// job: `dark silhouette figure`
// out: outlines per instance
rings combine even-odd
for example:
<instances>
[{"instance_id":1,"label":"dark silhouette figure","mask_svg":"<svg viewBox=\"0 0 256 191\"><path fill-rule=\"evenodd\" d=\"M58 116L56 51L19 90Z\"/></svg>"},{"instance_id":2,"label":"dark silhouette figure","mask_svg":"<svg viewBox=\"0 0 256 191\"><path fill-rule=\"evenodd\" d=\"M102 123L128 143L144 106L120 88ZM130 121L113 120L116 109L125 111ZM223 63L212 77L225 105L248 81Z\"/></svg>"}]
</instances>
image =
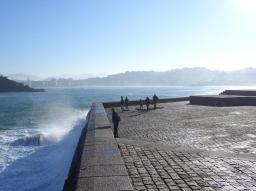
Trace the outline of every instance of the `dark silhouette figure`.
<instances>
[{"instance_id":1,"label":"dark silhouette figure","mask_svg":"<svg viewBox=\"0 0 256 191\"><path fill-rule=\"evenodd\" d=\"M156 106L159 99L156 95L157 94L154 94L153 99L154 109L156 109Z\"/></svg>"},{"instance_id":2,"label":"dark silhouette figure","mask_svg":"<svg viewBox=\"0 0 256 191\"><path fill-rule=\"evenodd\" d=\"M129 101L127 97L126 95L125 101L124 105L125 103L125 107L128 111L128 107Z\"/></svg>"},{"instance_id":3,"label":"dark silhouette figure","mask_svg":"<svg viewBox=\"0 0 256 191\"><path fill-rule=\"evenodd\" d=\"M149 110L150 101L149 97L146 97L145 102L147 109L148 112Z\"/></svg>"},{"instance_id":4,"label":"dark silhouette figure","mask_svg":"<svg viewBox=\"0 0 256 191\"><path fill-rule=\"evenodd\" d=\"M124 109L124 103L125 103L122 95L121 98L121 103L120 101L121 106L121 110L123 113Z\"/></svg>"},{"instance_id":5,"label":"dark silhouette figure","mask_svg":"<svg viewBox=\"0 0 256 191\"><path fill-rule=\"evenodd\" d=\"M120 118L120 117L114 109L113 107L112 109L112 120L114 127L114 137L117 138L118 138L118 126L121 119Z\"/></svg>"},{"instance_id":6,"label":"dark silhouette figure","mask_svg":"<svg viewBox=\"0 0 256 191\"><path fill-rule=\"evenodd\" d=\"M143 102L140 98L139 102L140 110L144 109L143 108Z\"/></svg>"}]
</instances>

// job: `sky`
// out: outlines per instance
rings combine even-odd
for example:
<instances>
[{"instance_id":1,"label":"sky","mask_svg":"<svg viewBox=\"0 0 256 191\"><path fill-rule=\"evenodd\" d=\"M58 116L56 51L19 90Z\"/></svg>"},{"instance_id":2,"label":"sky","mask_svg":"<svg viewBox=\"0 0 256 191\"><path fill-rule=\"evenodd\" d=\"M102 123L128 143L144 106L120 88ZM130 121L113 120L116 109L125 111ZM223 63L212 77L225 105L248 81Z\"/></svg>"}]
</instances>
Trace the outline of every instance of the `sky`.
<instances>
[{"instance_id":1,"label":"sky","mask_svg":"<svg viewBox=\"0 0 256 191\"><path fill-rule=\"evenodd\" d=\"M0 0L0 74L7 75L17 73L31 74L43 77L70 74L74 75L88 73L110 74L128 71L162 71L186 67L203 67L216 70L234 70L249 67L256 67L256 0L250 0L71 0Z\"/></svg>"}]
</instances>

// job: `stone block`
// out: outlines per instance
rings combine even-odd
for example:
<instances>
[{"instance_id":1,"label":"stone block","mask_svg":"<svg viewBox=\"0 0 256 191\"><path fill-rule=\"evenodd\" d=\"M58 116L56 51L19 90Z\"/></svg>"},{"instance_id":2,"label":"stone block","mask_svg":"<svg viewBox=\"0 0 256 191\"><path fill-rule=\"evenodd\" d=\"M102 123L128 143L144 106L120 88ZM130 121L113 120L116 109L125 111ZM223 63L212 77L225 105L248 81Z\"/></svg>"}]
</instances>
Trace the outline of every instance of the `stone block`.
<instances>
[{"instance_id":1,"label":"stone block","mask_svg":"<svg viewBox=\"0 0 256 191\"><path fill-rule=\"evenodd\" d=\"M98 176L118 176L128 176L128 174L125 166L123 165L96 165L94 166L88 166L84 168L81 168L78 177L81 178L86 178Z\"/></svg>"},{"instance_id":2,"label":"stone block","mask_svg":"<svg viewBox=\"0 0 256 191\"><path fill-rule=\"evenodd\" d=\"M86 178L82 178L78 180L77 189L75 190L80 191L93 191L91 190L100 191L132 191L133 189L133 188L128 176L112 176L110 177L98 177Z\"/></svg>"}]
</instances>

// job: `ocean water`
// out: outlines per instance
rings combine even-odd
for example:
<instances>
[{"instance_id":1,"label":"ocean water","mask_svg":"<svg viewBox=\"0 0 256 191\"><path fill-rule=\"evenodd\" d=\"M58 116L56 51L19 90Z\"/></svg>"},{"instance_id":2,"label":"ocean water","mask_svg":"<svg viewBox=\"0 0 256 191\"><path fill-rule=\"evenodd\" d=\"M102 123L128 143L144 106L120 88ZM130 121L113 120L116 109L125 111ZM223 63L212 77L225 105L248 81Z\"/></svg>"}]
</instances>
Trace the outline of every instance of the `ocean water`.
<instances>
[{"instance_id":1,"label":"ocean water","mask_svg":"<svg viewBox=\"0 0 256 191\"><path fill-rule=\"evenodd\" d=\"M92 87L70 88L56 88L46 89L46 92L24 93L4 93L0 94L0 191L11 191L15 190L24 191L58 191L62 189L64 181L67 177L73 154L82 129L86 122L86 116L92 102L97 101L115 101L119 100L121 95L126 96L131 100L134 99L144 98L148 96L152 97L155 92L160 98L169 97L175 97L205 94L217 94L226 89L235 87L213 86L194 86L188 87L174 86L168 87ZM251 87L238 87L247 89Z\"/></svg>"}]
</instances>

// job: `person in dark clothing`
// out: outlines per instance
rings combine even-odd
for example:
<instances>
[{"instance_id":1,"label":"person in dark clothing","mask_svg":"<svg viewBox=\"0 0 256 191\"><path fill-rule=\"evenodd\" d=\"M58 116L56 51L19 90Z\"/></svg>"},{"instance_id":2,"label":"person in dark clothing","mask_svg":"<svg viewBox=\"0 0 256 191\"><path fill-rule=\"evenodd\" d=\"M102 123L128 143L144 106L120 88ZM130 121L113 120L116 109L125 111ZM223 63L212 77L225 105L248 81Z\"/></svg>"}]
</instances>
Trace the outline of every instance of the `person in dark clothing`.
<instances>
[{"instance_id":1,"label":"person in dark clothing","mask_svg":"<svg viewBox=\"0 0 256 191\"><path fill-rule=\"evenodd\" d=\"M121 110L123 113L124 109L124 100L122 95L121 98L121 103L120 101L121 106Z\"/></svg>"},{"instance_id":2,"label":"person in dark clothing","mask_svg":"<svg viewBox=\"0 0 256 191\"><path fill-rule=\"evenodd\" d=\"M126 95L125 102L125 107L128 111L128 107L129 101Z\"/></svg>"},{"instance_id":3,"label":"person in dark clothing","mask_svg":"<svg viewBox=\"0 0 256 191\"><path fill-rule=\"evenodd\" d=\"M153 99L154 109L156 109L156 106L159 99L156 95L157 94L154 94Z\"/></svg>"},{"instance_id":4,"label":"person in dark clothing","mask_svg":"<svg viewBox=\"0 0 256 191\"><path fill-rule=\"evenodd\" d=\"M146 97L145 103L147 108L147 111L149 111L150 100L149 97Z\"/></svg>"},{"instance_id":5,"label":"person in dark clothing","mask_svg":"<svg viewBox=\"0 0 256 191\"><path fill-rule=\"evenodd\" d=\"M121 119L120 118L120 117L114 109L113 107L112 109L112 120L114 127L114 137L117 138L118 138L118 126Z\"/></svg>"},{"instance_id":6,"label":"person in dark clothing","mask_svg":"<svg viewBox=\"0 0 256 191\"><path fill-rule=\"evenodd\" d=\"M139 102L140 110L144 109L143 108L143 102L140 98Z\"/></svg>"}]
</instances>

